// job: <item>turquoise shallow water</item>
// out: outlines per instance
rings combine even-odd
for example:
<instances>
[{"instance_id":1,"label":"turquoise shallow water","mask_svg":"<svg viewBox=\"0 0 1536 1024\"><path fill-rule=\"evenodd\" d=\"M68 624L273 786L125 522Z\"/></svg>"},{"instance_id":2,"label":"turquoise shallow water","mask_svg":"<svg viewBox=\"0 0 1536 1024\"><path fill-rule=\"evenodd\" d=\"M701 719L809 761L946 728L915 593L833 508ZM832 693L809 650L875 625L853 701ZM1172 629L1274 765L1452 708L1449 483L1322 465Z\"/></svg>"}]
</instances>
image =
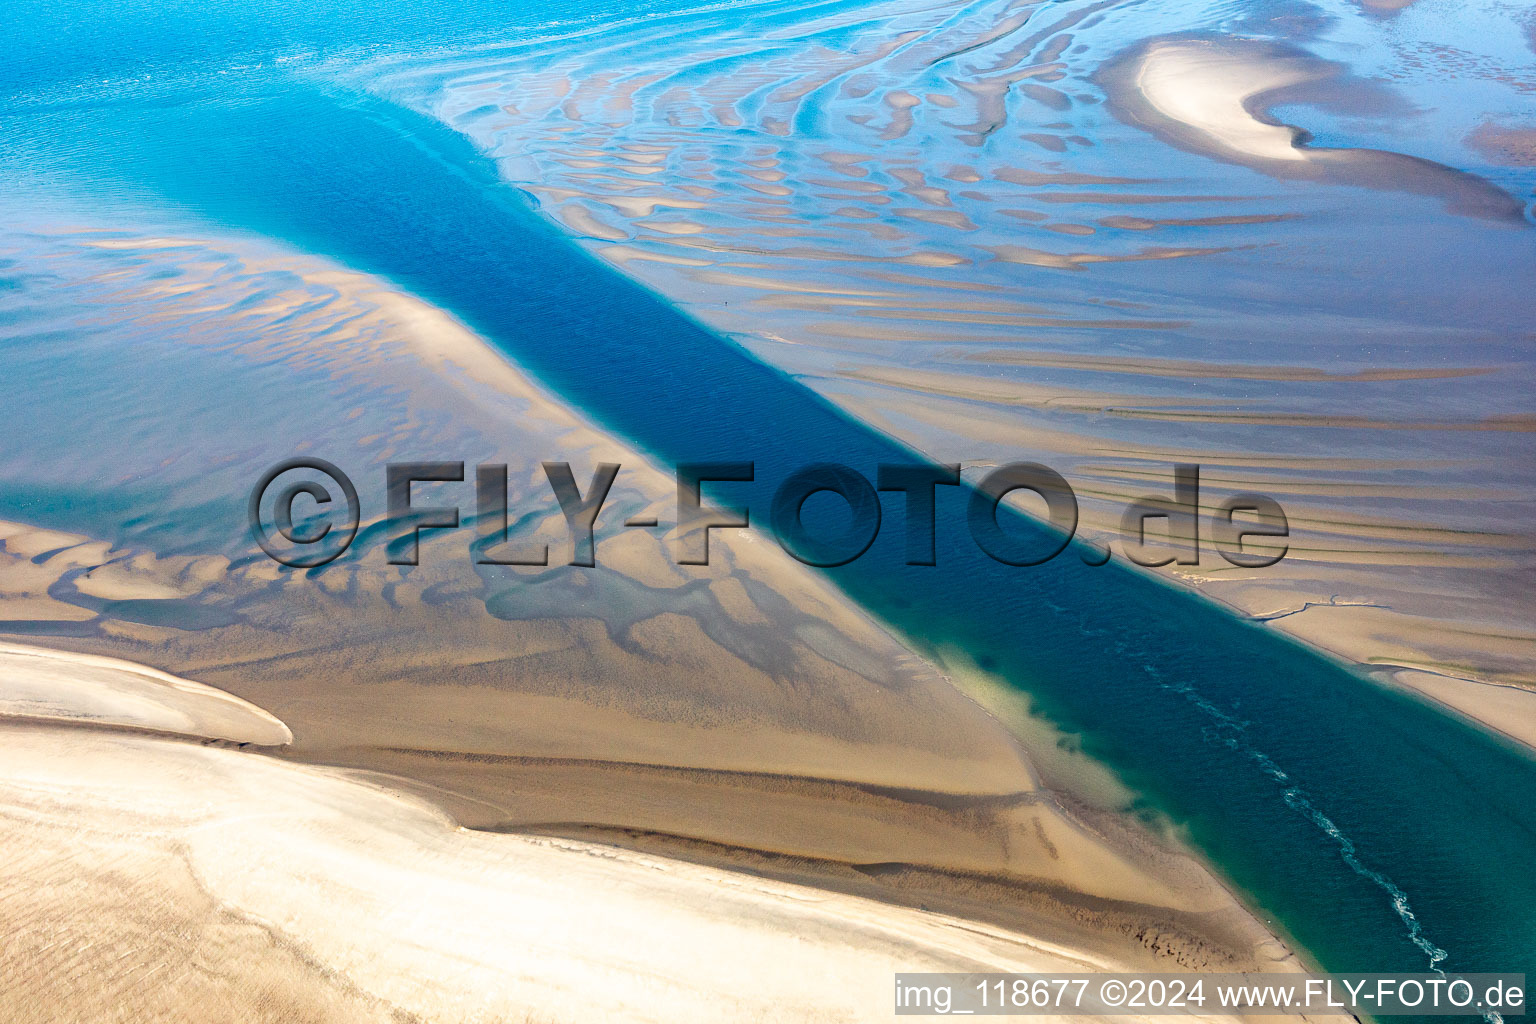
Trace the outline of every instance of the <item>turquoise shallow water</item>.
<instances>
[{"instance_id":1,"label":"turquoise shallow water","mask_svg":"<svg viewBox=\"0 0 1536 1024\"><path fill-rule=\"evenodd\" d=\"M1536 963L1536 762L1494 739L1366 682L1311 652L1119 565L1088 567L1074 549L1043 567L1014 569L986 559L965 540L963 492L940 490L939 568L902 566L899 530L887 527L867 557L829 573L839 586L925 651L965 650L978 666L1029 692L1041 710L1188 832L1215 864L1327 967L1336 970L1520 970ZM773 489L791 470L821 460L844 462L873 478L876 463L912 460L913 455L583 253L546 223L466 140L433 121L361 94L304 84L264 70L235 77L217 91L203 78L109 104L67 101L38 81L5 124L5 167L38 189L154 209L205 228L270 236L386 278L460 317L570 403L664 462L754 460L758 481L719 492L765 515ZM88 486L63 501L35 491L4 491L0 514L50 518L120 537L180 527L209 545L242 545L244 487L232 487L228 507L176 510L187 522L169 523L150 492L105 503ZM302 24L287 45L310 48L369 24ZM86 42L53 39L40 51L96 74ZM36 443L37 422L0 427L10 450ZM189 42L141 27L150 49L185 50ZM418 12L406 10L388 32L407 36ZM1012 524L1023 536L1037 531L1022 518ZM475 10L486 31L493 13Z\"/></svg>"}]
</instances>

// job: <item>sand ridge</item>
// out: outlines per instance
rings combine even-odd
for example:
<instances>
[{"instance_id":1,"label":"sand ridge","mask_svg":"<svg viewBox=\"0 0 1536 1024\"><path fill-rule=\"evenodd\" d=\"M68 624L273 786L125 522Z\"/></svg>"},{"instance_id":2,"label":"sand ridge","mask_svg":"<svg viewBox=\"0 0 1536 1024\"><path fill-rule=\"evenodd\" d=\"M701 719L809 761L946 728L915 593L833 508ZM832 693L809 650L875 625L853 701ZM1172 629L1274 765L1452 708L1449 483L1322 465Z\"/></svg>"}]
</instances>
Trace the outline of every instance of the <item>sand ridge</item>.
<instances>
[{"instance_id":1,"label":"sand ridge","mask_svg":"<svg viewBox=\"0 0 1536 1024\"><path fill-rule=\"evenodd\" d=\"M292 742L293 736L285 724L259 707L223 691L144 666L114 658L64 653L37 647L0 642L0 718L86 723L99 726L117 726L263 746L280 746Z\"/></svg>"}]
</instances>

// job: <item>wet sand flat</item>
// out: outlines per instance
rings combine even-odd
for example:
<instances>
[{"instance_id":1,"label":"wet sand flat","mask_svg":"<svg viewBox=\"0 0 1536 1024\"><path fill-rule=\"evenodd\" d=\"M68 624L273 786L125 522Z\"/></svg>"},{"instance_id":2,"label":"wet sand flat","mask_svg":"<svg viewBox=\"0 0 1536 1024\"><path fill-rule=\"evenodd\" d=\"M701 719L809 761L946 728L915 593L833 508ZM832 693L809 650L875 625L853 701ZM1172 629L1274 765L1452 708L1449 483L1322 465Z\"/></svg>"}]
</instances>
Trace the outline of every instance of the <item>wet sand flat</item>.
<instances>
[{"instance_id":1,"label":"wet sand flat","mask_svg":"<svg viewBox=\"0 0 1536 1024\"><path fill-rule=\"evenodd\" d=\"M309 429L363 481L387 459L413 455L409 432L434 423L446 450L507 460L511 508L544 511L520 518L509 544L548 543L552 567L476 567L466 532L424 533L417 567L387 566L381 542L316 573L280 571L220 514L192 544L113 534L109 510L96 537L88 515L74 534L8 521L0 550L8 591L15 666L57 665L50 682L8 670L17 715L282 746L280 758L228 761L311 787L311 779L364 780L373 800L426 801L508 849L548 851L561 835L819 887L911 914L921 907L1113 963L1295 970L1298 963L1179 842L1122 814L1126 794L1083 755L1055 749L1049 728L1021 713L1001 721L778 549L749 534L717 534L710 566L676 566L667 536L633 531L603 538L595 570L562 567L571 543L538 464L547 453L571 458L583 482L599 460L624 465L604 514L671 513L672 479L546 397L454 320L373 280L308 258L188 238L137 245L134 235L93 232L48 236L57 270L48 287L87 308L155 310L153 315L99 321L104 341L152 324L175 340L137 372L158 376L170 360L196 381L205 362L217 366L225 396L256 389L266 373L285 375L284 429L227 464L199 467L159 512L166 522L198 524L206 497L236 489ZM95 750L87 775L121 773L203 773L233 754L147 737L16 726L40 748ZM1022 728L1082 783L1072 795L1046 788L1015 734ZM57 474L89 473L100 451L60 432ZM179 886L135 838L145 886ZM262 728L221 726L201 707L235 705ZM166 925L115 911L111 927L128 936ZM370 936L352 933L325 955L355 959ZM220 814L289 814L237 798ZM436 1019L456 1019L435 994L414 994ZM277 964L274 1000L309 983L291 980ZM144 386L128 372L110 387L125 400ZM182 405L194 419L225 399ZM153 715L115 695L131 682L137 698ZM27 982L36 999L51 991L40 973ZM128 460L156 458L151 436ZM420 829L396 818L369 828ZM81 816L96 797L80 783ZM54 710L37 708L44 681ZM173 267L183 286L162 284Z\"/></svg>"},{"instance_id":2,"label":"wet sand flat","mask_svg":"<svg viewBox=\"0 0 1536 1024\"><path fill-rule=\"evenodd\" d=\"M1358 13L1326 30L1277 17L1216 31L1193 15L1142 24L1126 5L997 3L961 12L951 4L785 11L762 29L776 46L764 53L753 34L725 25L673 36L644 26L578 32L532 51L515 48L471 57L450 73L391 70L380 88L457 127L593 250L867 422L944 462L964 462L978 476L990 465L1031 459L1060 470L1079 491L1086 534L1114 542L1125 501L1167 493L1175 462L1206 466L1203 496L1213 506L1232 493L1259 491L1280 500L1293 523L1286 561L1262 573L1234 570L1219 559L1164 571L1244 613L1383 674L1426 666L1445 676L1532 691L1530 293L1516 284L1535 260L1514 114L1436 130L1407 119L1421 71L1450 51L1379 13ZM1528 66L1501 51L1454 67L1467 90L1532 88ZM648 79L608 57L610 37L643 38L668 53L674 70ZM556 88L602 71L608 89L624 89L623 107L604 106L601 89L577 97ZM1369 82L1343 56L1377 62ZM1505 709L1480 718L1520 732Z\"/></svg>"}]
</instances>

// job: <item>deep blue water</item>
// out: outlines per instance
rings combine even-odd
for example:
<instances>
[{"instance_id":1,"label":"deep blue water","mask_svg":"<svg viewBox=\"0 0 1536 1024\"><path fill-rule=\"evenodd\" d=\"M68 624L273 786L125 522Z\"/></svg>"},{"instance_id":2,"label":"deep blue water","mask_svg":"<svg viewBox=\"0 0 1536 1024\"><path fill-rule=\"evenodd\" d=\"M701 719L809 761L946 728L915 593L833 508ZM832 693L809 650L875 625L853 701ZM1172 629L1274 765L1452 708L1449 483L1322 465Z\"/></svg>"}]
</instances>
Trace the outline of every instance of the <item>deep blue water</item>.
<instances>
[{"instance_id":1,"label":"deep blue water","mask_svg":"<svg viewBox=\"0 0 1536 1024\"><path fill-rule=\"evenodd\" d=\"M1119 565L1088 567L1073 549L1040 568L1010 568L982 556L968 540L961 489L939 491L939 567L903 566L899 504L887 501L887 524L869 555L829 573L841 588L924 651L960 650L1030 694L1040 709L1188 832L1213 862L1330 970L1522 970L1536 964L1536 763L1493 738L1374 685L1306 649ZM219 227L259 233L387 278L458 316L574 406L665 462L754 460L758 482L719 487L717 500L749 504L762 525L774 487L791 471L818 460L846 463L873 479L876 463L914 461L912 454L586 255L546 224L466 141L435 122L362 96L259 76L215 96L201 88L157 93L140 103L54 105L7 126L6 157L86 194L143 200ZM243 495L230 495L229 520L241 524ZM1025 538L1040 529L1017 517L1010 526ZM148 26L145 45L169 47Z\"/></svg>"}]
</instances>

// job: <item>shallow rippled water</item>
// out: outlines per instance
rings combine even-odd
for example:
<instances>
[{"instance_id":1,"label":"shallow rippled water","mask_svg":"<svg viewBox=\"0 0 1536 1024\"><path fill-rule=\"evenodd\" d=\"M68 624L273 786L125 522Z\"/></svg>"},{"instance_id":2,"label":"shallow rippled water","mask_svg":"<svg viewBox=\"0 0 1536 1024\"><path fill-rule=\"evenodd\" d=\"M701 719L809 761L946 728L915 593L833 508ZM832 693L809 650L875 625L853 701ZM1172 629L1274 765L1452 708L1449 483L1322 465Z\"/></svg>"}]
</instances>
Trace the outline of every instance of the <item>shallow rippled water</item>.
<instances>
[{"instance_id":1,"label":"shallow rippled water","mask_svg":"<svg viewBox=\"0 0 1536 1024\"><path fill-rule=\"evenodd\" d=\"M551 30L529 39L371 61L345 76L462 131L587 247L860 417L940 459L978 465L1032 458L1065 472L1084 498L1087 529L1108 534L1128 499L1167 487L1172 461L1202 462L1207 504L1242 490L1272 494L1287 507L1295 532L1286 564L1260 577L1208 564L1190 574L1251 615L1297 618L1286 625L1358 660L1524 685L1536 683L1530 578L1536 568L1533 373L1536 247L1529 206L1536 187L1536 60L1518 7L1421 3L1394 12L1355 4L1098 2L860 3L740 5ZM1242 115L1236 82L1270 85L1250 106L1305 129L1332 157L1299 176L1282 160L1252 160L1153 130L1135 115L1136 58L1182 47L1225 59L1170 65L1171 80Z\"/></svg>"},{"instance_id":2,"label":"shallow rippled water","mask_svg":"<svg viewBox=\"0 0 1536 1024\"><path fill-rule=\"evenodd\" d=\"M283 369L234 343L217 357L255 359L268 378L243 395L222 395L205 352L177 361L183 372L210 374L205 403L167 409L141 362L178 338L155 318L111 324L115 274L133 279L159 256L124 258L75 238L76 228L258 233L383 276L460 317L564 398L661 460L754 456L775 472L812 457L892 458L904 442L946 460L1044 459L1082 484L1093 528L1177 459L1207 465L1220 489L1274 492L1295 511L1297 556L1256 603L1336 586L1401 600L1403 636L1448 616L1461 633L1423 641L1422 662L1482 657L1469 673L1530 682L1530 40L1514 9L1421 2L1393 15L1343 4L757 4L524 13L518 26L486 7L351 10L332 21L304 8L81 9L67 32L32 10L20 23L37 46L4 65L0 165L16 187L0 201L23 225L4 236L8 292L0 364L26 386L25 414L0 425L6 483L0 513L46 519L117 542L248 556L238 494L245 469L297 443L282 432ZM974 577L937 584L873 561L834 577L926 653L959 670L992 673L1038 696L1041 708L1184 824L1195 843L1331 968L1507 967L1531 951L1533 772L1527 756L1130 572L1057 564L1030 583L957 553ZM1440 165L1389 163L1377 187L1225 151L1127 109L1115 91L1126 63L1159 42L1222 52L1211 32L1242 33L1301 69L1273 114L1309 129L1318 150L1376 148ZM344 330L327 302L279 274L224 267L256 310L293 291L298 330ZM169 294L231 257L201 246L148 272ZM588 261L504 181L607 263Z\"/></svg>"}]
</instances>

